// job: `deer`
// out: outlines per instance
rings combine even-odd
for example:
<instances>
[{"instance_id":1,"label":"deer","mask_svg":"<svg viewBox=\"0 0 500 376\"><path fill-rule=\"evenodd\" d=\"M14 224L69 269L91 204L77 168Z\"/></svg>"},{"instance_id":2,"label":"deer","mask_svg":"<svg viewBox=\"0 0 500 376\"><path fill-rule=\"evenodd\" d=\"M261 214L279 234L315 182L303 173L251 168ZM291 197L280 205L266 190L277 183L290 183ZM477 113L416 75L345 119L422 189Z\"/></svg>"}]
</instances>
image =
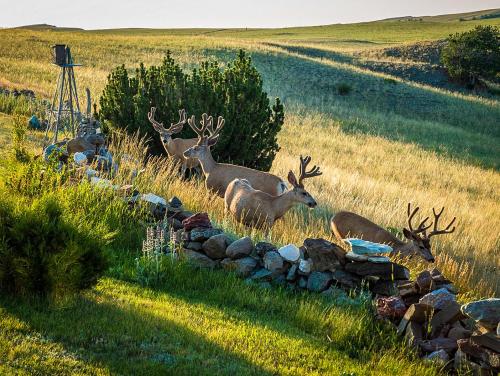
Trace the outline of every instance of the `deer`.
<instances>
[{"instance_id":1,"label":"deer","mask_svg":"<svg viewBox=\"0 0 500 376\"><path fill-rule=\"evenodd\" d=\"M220 132L224 126L225 122L222 116L218 117L216 129L213 126L213 117L203 113L199 128L196 124L196 120L194 115L188 119L188 123L193 130L198 136L197 143L184 152L184 157L198 160L205 178L207 188L223 198L229 184L236 178L242 179L246 179L253 188L275 196L282 194L288 189L286 184L282 179L275 175L265 172L237 165L216 162L212 156L210 148L216 144L220 136Z\"/></svg>"},{"instance_id":2,"label":"deer","mask_svg":"<svg viewBox=\"0 0 500 376\"><path fill-rule=\"evenodd\" d=\"M357 214L345 211L342 211L333 216L330 222L331 228L336 237L341 240L349 236L362 238L369 241L386 244L392 247L391 257L398 255L409 258L416 255L421 257L428 262L436 262L431 250L431 245L430 241L433 236L453 233L456 227L452 225L457 221L455 216L444 229L438 230L438 221L444 210L444 207L438 212L433 208L434 221L427 225L428 217L421 221L416 229L413 228L412 221L415 215L419 210L419 206L411 211L411 203L408 203L407 213L408 217L408 229L404 227L403 232L406 241L401 240L384 229L367 219ZM427 236L427 230L433 225L432 231Z\"/></svg>"},{"instance_id":3,"label":"deer","mask_svg":"<svg viewBox=\"0 0 500 376\"><path fill-rule=\"evenodd\" d=\"M197 143L198 139L197 138L185 139L180 138L172 139L173 135L181 132L186 122L186 114L184 109L179 110L179 121L175 124L171 123L171 125L167 130L162 124L154 119L156 107L151 107L151 111L148 114L148 119L151 123L153 127L160 135L162 143L169 157L170 157L176 162L181 164L181 176L184 177L187 169L193 169L199 167L199 162L195 159L187 158L183 155L185 151Z\"/></svg>"},{"instance_id":4,"label":"deer","mask_svg":"<svg viewBox=\"0 0 500 376\"><path fill-rule=\"evenodd\" d=\"M274 196L266 192L253 188L250 182L246 179L234 179L228 186L224 196L226 213L230 212L240 222L248 226L270 229L276 220L284 216L286 212L296 205L303 204L312 209L317 206L317 203L310 193L305 190L303 183L304 179L311 178L322 174L319 167L315 166L307 172L307 167L311 160L310 155L304 158L300 155L300 174L298 180L291 169L288 174L288 180L293 188L285 192L278 196Z\"/></svg>"}]
</instances>

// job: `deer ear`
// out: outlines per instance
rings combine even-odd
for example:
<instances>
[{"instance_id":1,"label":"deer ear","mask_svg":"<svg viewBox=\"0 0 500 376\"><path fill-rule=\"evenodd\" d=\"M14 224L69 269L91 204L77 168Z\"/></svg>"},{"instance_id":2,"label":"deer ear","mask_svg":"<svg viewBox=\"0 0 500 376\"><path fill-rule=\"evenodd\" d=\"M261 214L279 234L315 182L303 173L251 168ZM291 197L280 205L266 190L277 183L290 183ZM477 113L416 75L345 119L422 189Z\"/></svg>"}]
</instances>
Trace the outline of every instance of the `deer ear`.
<instances>
[{"instance_id":1,"label":"deer ear","mask_svg":"<svg viewBox=\"0 0 500 376\"><path fill-rule=\"evenodd\" d=\"M209 139L207 143L207 144L209 147L213 146L218 142L219 136L218 134L216 137L210 138Z\"/></svg>"},{"instance_id":2,"label":"deer ear","mask_svg":"<svg viewBox=\"0 0 500 376\"><path fill-rule=\"evenodd\" d=\"M294 187L296 187L298 184L297 180L293 172L293 171L290 170L288 174L288 180L290 184Z\"/></svg>"},{"instance_id":3,"label":"deer ear","mask_svg":"<svg viewBox=\"0 0 500 376\"><path fill-rule=\"evenodd\" d=\"M403 233L404 237L410 240L416 239L415 238L415 237L413 233L409 230L405 228L403 228Z\"/></svg>"}]
</instances>

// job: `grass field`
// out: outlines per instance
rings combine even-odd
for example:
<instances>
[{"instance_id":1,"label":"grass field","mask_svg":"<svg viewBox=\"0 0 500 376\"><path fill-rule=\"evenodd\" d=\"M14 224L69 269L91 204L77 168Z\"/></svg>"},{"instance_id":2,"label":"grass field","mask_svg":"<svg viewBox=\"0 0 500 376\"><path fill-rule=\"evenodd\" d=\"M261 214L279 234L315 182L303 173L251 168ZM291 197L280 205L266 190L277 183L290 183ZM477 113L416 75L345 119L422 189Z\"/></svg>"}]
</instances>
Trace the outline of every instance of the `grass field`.
<instances>
[{"instance_id":1,"label":"grass field","mask_svg":"<svg viewBox=\"0 0 500 376\"><path fill-rule=\"evenodd\" d=\"M98 98L111 67L124 63L131 70L141 62L158 64L168 49L187 70L209 56L226 61L233 58L238 48L247 48L263 77L268 92L283 99L288 116L278 140L282 148L271 170L282 176L298 166L298 154L310 154L325 174L310 181L306 186L320 204L314 211L296 208L274 227L271 238L278 243L301 243L307 236L331 238L327 219L338 210L353 210L395 230L405 225L405 206L410 200L428 214L432 207L446 205L445 220L458 216L457 233L439 237L433 242L438 267L459 286L463 299L500 295L500 285L500 101L495 96L438 87L379 72L356 63L357 54L410 43L444 38L450 33L469 29L478 24L500 25L500 19L460 21L452 16L418 21L388 21L350 25L264 30L106 30L100 31L0 30L0 85L34 89L39 96L51 97L58 70L50 64L50 44L68 42L77 61L85 65L76 72L81 91L88 86ZM93 290L67 308L55 310L1 300L0 357L8 360L0 371L38 367L62 374L69 369L82 374L130 374L144 366L152 372L188 373L190 364L195 364L200 373L309 374L420 374L440 372L417 364L407 352L398 353L399 345L387 330L373 325L367 307L342 307L317 296L290 297L286 292L257 290L227 276L203 274L173 267L171 279L158 292L141 288L118 273L111 273ZM184 182L172 178L165 167L150 166L139 183L141 188L167 197L176 193L191 210L208 210L214 219L229 230L240 235L250 232L223 215L223 200L214 199L199 182ZM11 117L0 115L0 141L7 146ZM353 88L348 95L338 95L337 86L344 82ZM411 264L413 273L428 266L419 261ZM115 267L131 261L118 260ZM253 232L257 239L264 234Z\"/></svg>"}]
</instances>

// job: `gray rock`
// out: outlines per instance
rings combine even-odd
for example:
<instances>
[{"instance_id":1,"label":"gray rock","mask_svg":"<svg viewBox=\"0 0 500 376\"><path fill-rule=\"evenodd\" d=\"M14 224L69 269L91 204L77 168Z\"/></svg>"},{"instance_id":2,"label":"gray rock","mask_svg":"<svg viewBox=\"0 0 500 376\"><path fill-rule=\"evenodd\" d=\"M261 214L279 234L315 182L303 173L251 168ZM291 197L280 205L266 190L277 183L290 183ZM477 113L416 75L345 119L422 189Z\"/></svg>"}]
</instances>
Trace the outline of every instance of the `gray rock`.
<instances>
[{"instance_id":1,"label":"gray rock","mask_svg":"<svg viewBox=\"0 0 500 376\"><path fill-rule=\"evenodd\" d=\"M184 249L183 251L183 255L188 261L188 262L194 266L201 268L207 268L211 269L215 268L218 264L217 262L211 259L205 255L195 251L188 249Z\"/></svg>"},{"instance_id":2,"label":"gray rock","mask_svg":"<svg viewBox=\"0 0 500 376\"><path fill-rule=\"evenodd\" d=\"M309 277L307 283L307 289L311 291L317 292L321 292L327 289L329 286L333 278L332 279L332 274L328 272L312 272Z\"/></svg>"},{"instance_id":3,"label":"gray rock","mask_svg":"<svg viewBox=\"0 0 500 376\"><path fill-rule=\"evenodd\" d=\"M203 242L216 235L223 233L224 232L220 229L210 228L203 228L199 227L201 228L195 228L190 231L189 236L190 240L196 242Z\"/></svg>"},{"instance_id":4,"label":"gray rock","mask_svg":"<svg viewBox=\"0 0 500 376\"><path fill-rule=\"evenodd\" d=\"M212 259L221 259L226 257L226 250L231 240L224 234L219 234L214 236L213 236L204 242L202 246L203 251Z\"/></svg>"},{"instance_id":5,"label":"gray rock","mask_svg":"<svg viewBox=\"0 0 500 376\"><path fill-rule=\"evenodd\" d=\"M307 279L303 277L302 276L299 280L298 285L299 288L303 289L307 288Z\"/></svg>"},{"instance_id":6,"label":"gray rock","mask_svg":"<svg viewBox=\"0 0 500 376\"><path fill-rule=\"evenodd\" d=\"M201 251L202 249L202 243L198 242L187 242L186 244L185 242L184 248L186 248L195 251Z\"/></svg>"},{"instance_id":7,"label":"gray rock","mask_svg":"<svg viewBox=\"0 0 500 376\"><path fill-rule=\"evenodd\" d=\"M365 262L366 260L367 262L369 257L365 255L360 255L351 251L346 253L346 259L350 261Z\"/></svg>"},{"instance_id":8,"label":"gray rock","mask_svg":"<svg viewBox=\"0 0 500 376\"><path fill-rule=\"evenodd\" d=\"M280 274L273 279L273 283L277 285L284 286L287 284L286 277L284 275Z\"/></svg>"},{"instance_id":9,"label":"gray rock","mask_svg":"<svg viewBox=\"0 0 500 376\"><path fill-rule=\"evenodd\" d=\"M483 326L491 330L498 329L500 322L500 298L491 298L482 300L471 302L462 306L461 311L466 315L478 322Z\"/></svg>"},{"instance_id":10,"label":"gray rock","mask_svg":"<svg viewBox=\"0 0 500 376\"><path fill-rule=\"evenodd\" d=\"M289 281L295 281L297 277L298 266L297 264L293 264L288 271L286 279Z\"/></svg>"},{"instance_id":11,"label":"gray rock","mask_svg":"<svg viewBox=\"0 0 500 376\"><path fill-rule=\"evenodd\" d=\"M339 284L347 288L352 289L359 287L361 283L361 278L354 274L339 269L334 271L332 276L334 280L335 281Z\"/></svg>"},{"instance_id":12,"label":"gray rock","mask_svg":"<svg viewBox=\"0 0 500 376\"><path fill-rule=\"evenodd\" d=\"M253 245L252 240L248 237L244 237L232 243L227 247L226 252L227 256L233 259L241 258L247 256L251 254L253 249Z\"/></svg>"},{"instance_id":13,"label":"gray rock","mask_svg":"<svg viewBox=\"0 0 500 376\"><path fill-rule=\"evenodd\" d=\"M299 270L302 274L307 275L309 275L311 272L312 268L312 264L311 260L300 260L299 265Z\"/></svg>"},{"instance_id":14,"label":"gray rock","mask_svg":"<svg viewBox=\"0 0 500 376\"><path fill-rule=\"evenodd\" d=\"M398 290L394 282L393 281L380 280L376 282L375 282L371 288L369 289L375 294L377 294L385 296L392 296L397 294Z\"/></svg>"},{"instance_id":15,"label":"gray rock","mask_svg":"<svg viewBox=\"0 0 500 376\"><path fill-rule=\"evenodd\" d=\"M253 274L251 275L250 279L253 280L260 281L260 280L264 281L269 281L272 279L273 275L273 273L266 269L262 268L263 269L260 269Z\"/></svg>"},{"instance_id":16,"label":"gray rock","mask_svg":"<svg viewBox=\"0 0 500 376\"><path fill-rule=\"evenodd\" d=\"M314 271L321 271L334 270L341 264L345 264L345 252L336 245L324 239L309 239L304 240L304 247L307 254L312 261Z\"/></svg>"},{"instance_id":17,"label":"gray rock","mask_svg":"<svg viewBox=\"0 0 500 376\"><path fill-rule=\"evenodd\" d=\"M300 250L295 245L291 244L279 248L278 252L282 258L289 262L293 263L298 261L300 256Z\"/></svg>"},{"instance_id":18,"label":"gray rock","mask_svg":"<svg viewBox=\"0 0 500 376\"><path fill-rule=\"evenodd\" d=\"M433 352L427 355L424 359L433 363L437 363L439 365L443 365L447 363L450 359L450 358L447 352L443 349L441 349Z\"/></svg>"},{"instance_id":19,"label":"gray rock","mask_svg":"<svg viewBox=\"0 0 500 376\"><path fill-rule=\"evenodd\" d=\"M255 250L256 252L259 257L263 257L265 254L266 253L270 251L277 251L277 247L270 243L266 242L258 242L255 246Z\"/></svg>"},{"instance_id":20,"label":"gray rock","mask_svg":"<svg viewBox=\"0 0 500 376\"><path fill-rule=\"evenodd\" d=\"M274 272L282 269L284 265L283 259L278 252L274 251L269 251L271 252L267 252L264 256L264 267L268 270L272 272Z\"/></svg>"},{"instance_id":21,"label":"gray rock","mask_svg":"<svg viewBox=\"0 0 500 376\"><path fill-rule=\"evenodd\" d=\"M356 274L363 277L370 276L377 276L384 279L389 280L408 280L410 276L409 270L401 265L391 262L385 263L357 262L346 263L345 269L348 271Z\"/></svg>"},{"instance_id":22,"label":"gray rock","mask_svg":"<svg viewBox=\"0 0 500 376\"><path fill-rule=\"evenodd\" d=\"M222 267L227 270L234 271L238 275L242 277L249 277L257 265L257 261L250 257L244 257L244 258L233 260L229 258L224 259L221 263Z\"/></svg>"},{"instance_id":23,"label":"gray rock","mask_svg":"<svg viewBox=\"0 0 500 376\"><path fill-rule=\"evenodd\" d=\"M445 307L452 302L456 302L456 296L452 294L446 289L442 288L431 292L423 296L419 301L420 304L424 304L431 307L435 309L441 309Z\"/></svg>"}]
</instances>

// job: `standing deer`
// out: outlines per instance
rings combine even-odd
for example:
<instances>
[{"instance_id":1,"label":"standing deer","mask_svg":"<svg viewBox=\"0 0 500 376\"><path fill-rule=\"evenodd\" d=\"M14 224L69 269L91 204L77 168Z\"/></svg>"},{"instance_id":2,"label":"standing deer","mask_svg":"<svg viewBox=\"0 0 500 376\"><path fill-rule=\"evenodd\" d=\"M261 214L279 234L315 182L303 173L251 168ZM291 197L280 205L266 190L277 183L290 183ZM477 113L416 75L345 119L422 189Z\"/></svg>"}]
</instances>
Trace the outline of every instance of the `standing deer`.
<instances>
[{"instance_id":1,"label":"standing deer","mask_svg":"<svg viewBox=\"0 0 500 376\"><path fill-rule=\"evenodd\" d=\"M293 189L286 192L278 196L274 196L260 190L255 189L247 179L234 179L229 185L225 193L225 208L226 212L231 212L236 218L240 222L250 226L271 228L276 220L282 217L289 209L298 204L304 204L311 208L317 207L317 204L313 197L304 189L303 180L309 178L321 175L319 167L315 166L309 171L305 171L311 159L308 155L304 158L300 155L300 173L298 181L293 171L289 171L288 180Z\"/></svg>"},{"instance_id":2,"label":"standing deer","mask_svg":"<svg viewBox=\"0 0 500 376\"><path fill-rule=\"evenodd\" d=\"M162 123L160 123L153 118L157 109L153 106L148 114L148 118L154 128L160 135L162 143L169 157L170 157L176 162L181 163L181 176L184 177L186 169L191 169L199 167L199 162L195 159L187 158L183 155L185 151L197 143L198 139L197 138L187 139L183 139L179 138L173 139L172 135L176 134L181 132L186 121L186 114L184 110L179 110L179 122L175 124L172 123L168 129L165 129Z\"/></svg>"},{"instance_id":3,"label":"standing deer","mask_svg":"<svg viewBox=\"0 0 500 376\"><path fill-rule=\"evenodd\" d=\"M198 134L198 140L196 144L184 152L185 158L193 158L199 160L203 172L205 176L207 188L213 191L221 197L223 197L230 182L237 178L247 180L253 188L267 193L276 196L284 193L287 189L286 183L280 178L272 174L240 166L230 164L218 163L213 159L210 148L216 144L225 122L223 118L219 115L216 129L213 128L213 117L203 113L200 123L201 127L196 126L195 118L193 115L188 121L189 125ZM207 129L209 134L205 135Z\"/></svg>"},{"instance_id":4,"label":"standing deer","mask_svg":"<svg viewBox=\"0 0 500 376\"><path fill-rule=\"evenodd\" d=\"M361 239L390 245L393 249L391 256L398 254L406 257L415 255L419 255L427 261L431 262L435 261L434 257L431 252L431 247L430 240L432 236L454 232L455 227L451 228L457 218L455 216L444 230L438 230L438 224L439 218L444 210L444 206L438 214L433 207L434 216L433 229L428 236L426 232L433 224L425 225L429 217L425 218L415 230L412 226L412 219L419 210L418 206L411 212L411 205L409 202L407 211L408 219L408 229L404 228L403 232L406 242L399 239L381 227L361 216L354 213L343 211L338 213L332 218L330 223L333 232L338 239L343 239L349 236L363 238Z\"/></svg>"}]
</instances>

